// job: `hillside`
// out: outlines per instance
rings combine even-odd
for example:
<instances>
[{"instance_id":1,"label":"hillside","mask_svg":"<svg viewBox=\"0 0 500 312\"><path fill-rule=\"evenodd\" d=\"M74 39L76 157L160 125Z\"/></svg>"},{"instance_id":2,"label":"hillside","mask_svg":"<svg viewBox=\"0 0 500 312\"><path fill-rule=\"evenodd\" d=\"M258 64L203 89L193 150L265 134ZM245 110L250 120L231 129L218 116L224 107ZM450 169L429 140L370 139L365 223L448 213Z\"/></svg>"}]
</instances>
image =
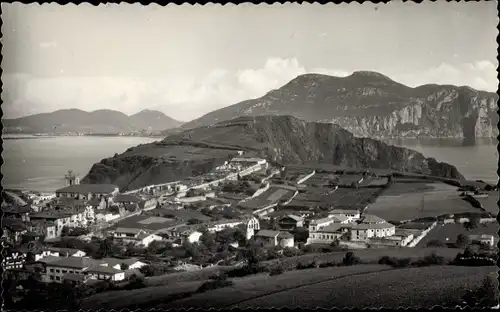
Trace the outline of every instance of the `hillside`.
<instances>
[{"instance_id":1,"label":"hillside","mask_svg":"<svg viewBox=\"0 0 500 312\"><path fill-rule=\"evenodd\" d=\"M262 97L238 103L209 113L183 125L181 129L186 129L209 125L225 120L229 120L239 116L276 115L290 115L304 120L334 123L339 125L357 136L377 138L402 137L457 137L461 138L496 137L498 133L497 94L472 89L468 87L460 87L449 85L428 85L412 88L396 82L381 74L374 72L356 72L349 76L342 78L317 74L307 74L299 76L277 90L272 90Z\"/></svg>"},{"instance_id":2,"label":"hillside","mask_svg":"<svg viewBox=\"0 0 500 312\"><path fill-rule=\"evenodd\" d=\"M124 153L111 158L104 159L92 167L81 183L112 183L118 185L122 191L134 189L151 184L173 181L207 172L237 154L237 150L243 150L249 155L256 155L281 164L299 164L309 162L330 164L355 168L380 168L423 173L437 176L462 179L464 178L453 166L428 158L417 152L409 149L394 147L373 139L355 137L349 132L336 125L325 123L308 122L289 116L260 116L256 117L241 117L211 126L193 129L169 136L161 141L130 148Z\"/></svg>"},{"instance_id":3,"label":"hillside","mask_svg":"<svg viewBox=\"0 0 500 312\"><path fill-rule=\"evenodd\" d=\"M70 132L97 133L128 133L134 131L148 130L149 131L160 131L166 129L180 126L181 122L175 120L158 111L144 110L134 115L128 116L121 112L110 110L99 110L88 112L77 109L66 109L48 113L39 114L13 119L1 119L4 126L4 132L13 133L54 133L58 134Z\"/></svg>"}]
</instances>

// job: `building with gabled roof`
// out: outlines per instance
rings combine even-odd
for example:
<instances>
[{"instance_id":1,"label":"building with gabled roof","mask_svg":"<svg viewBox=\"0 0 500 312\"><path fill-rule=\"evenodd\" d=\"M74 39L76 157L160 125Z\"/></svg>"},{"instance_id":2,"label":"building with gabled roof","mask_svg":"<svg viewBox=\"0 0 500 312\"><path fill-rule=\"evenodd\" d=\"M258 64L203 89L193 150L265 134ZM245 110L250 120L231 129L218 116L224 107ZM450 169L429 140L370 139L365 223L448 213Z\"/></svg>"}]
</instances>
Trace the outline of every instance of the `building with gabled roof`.
<instances>
[{"instance_id":1,"label":"building with gabled roof","mask_svg":"<svg viewBox=\"0 0 500 312\"><path fill-rule=\"evenodd\" d=\"M95 197L99 198L102 196L110 195L114 197L119 193L119 187L115 185L111 184L73 184L60 189L56 190L56 197L62 197L73 198L87 200L91 199Z\"/></svg>"},{"instance_id":2,"label":"building with gabled roof","mask_svg":"<svg viewBox=\"0 0 500 312\"><path fill-rule=\"evenodd\" d=\"M294 236L289 233L284 231L266 230L259 230L255 235L255 239L262 242L266 245L269 245L274 247L278 246L283 248L288 247L294 247Z\"/></svg>"},{"instance_id":3,"label":"building with gabled roof","mask_svg":"<svg viewBox=\"0 0 500 312\"><path fill-rule=\"evenodd\" d=\"M304 226L304 218L293 214L288 214L278 218L277 222L278 222L279 227L285 230L292 230Z\"/></svg>"}]
</instances>

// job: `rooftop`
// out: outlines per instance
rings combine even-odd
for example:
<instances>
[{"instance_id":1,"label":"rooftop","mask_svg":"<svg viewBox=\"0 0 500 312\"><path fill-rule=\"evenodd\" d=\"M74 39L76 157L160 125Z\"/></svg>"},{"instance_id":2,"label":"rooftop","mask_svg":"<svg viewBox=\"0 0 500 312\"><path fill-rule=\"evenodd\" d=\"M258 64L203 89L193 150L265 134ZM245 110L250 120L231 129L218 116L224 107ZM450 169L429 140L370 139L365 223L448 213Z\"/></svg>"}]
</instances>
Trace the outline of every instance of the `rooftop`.
<instances>
[{"instance_id":1,"label":"rooftop","mask_svg":"<svg viewBox=\"0 0 500 312\"><path fill-rule=\"evenodd\" d=\"M46 266L56 267L67 268L82 269L87 268L91 266L98 266L98 265L103 262L100 261L88 258L78 257L61 257L57 260L48 262Z\"/></svg>"},{"instance_id":2,"label":"rooftop","mask_svg":"<svg viewBox=\"0 0 500 312\"><path fill-rule=\"evenodd\" d=\"M137 228L126 228L120 227L115 230L115 233L119 233L134 234L138 234L144 230Z\"/></svg>"},{"instance_id":3,"label":"rooftop","mask_svg":"<svg viewBox=\"0 0 500 312\"><path fill-rule=\"evenodd\" d=\"M378 229L384 229L388 228L395 227L394 225L386 222L382 222L384 223L362 223L354 224L352 225L352 229L357 230Z\"/></svg>"},{"instance_id":4,"label":"rooftop","mask_svg":"<svg viewBox=\"0 0 500 312\"><path fill-rule=\"evenodd\" d=\"M134 263L139 262L139 259L135 258L122 259L116 258L103 258L102 260L109 265L108 266L108 267L112 267L117 265L121 265L123 263L130 266L131 265L136 264Z\"/></svg>"},{"instance_id":5,"label":"rooftop","mask_svg":"<svg viewBox=\"0 0 500 312\"><path fill-rule=\"evenodd\" d=\"M112 267L109 267L97 265L98 266L93 266L87 269L86 272L93 273L94 273L115 274L123 272L122 270L116 269Z\"/></svg>"},{"instance_id":6,"label":"rooftop","mask_svg":"<svg viewBox=\"0 0 500 312\"><path fill-rule=\"evenodd\" d=\"M360 222L365 223L382 223L386 222L385 220L374 215L365 214L364 216L363 214L362 221Z\"/></svg>"},{"instance_id":7,"label":"rooftop","mask_svg":"<svg viewBox=\"0 0 500 312\"><path fill-rule=\"evenodd\" d=\"M343 224L333 223L318 230L317 232L322 233L336 233L340 230L344 228L350 228L354 225L350 224Z\"/></svg>"},{"instance_id":8,"label":"rooftop","mask_svg":"<svg viewBox=\"0 0 500 312\"><path fill-rule=\"evenodd\" d=\"M288 215L285 215L281 218L280 219L286 218L290 218L298 222L300 222L304 220L304 218L302 218L302 217L291 214L286 214Z\"/></svg>"},{"instance_id":9,"label":"rooftop","mask_svg":"<svg viewBox=\"0 0 500 312\"><path fill-rule=\"evenodd\" d=\"M96 193L106 193L108 194L114 192L118 187L118 186L111 184L75 184L56 190L56 193L77 193L81 194Z\"/></svg>"},{"instance_id":10,"label":"rooftop","mask_svg":"<svg viewBox=\"0 0 500 312\"><path fill-rule=\"evenodd\" d=\"M280 233L279 231L269 230L259 230L255 236L266 237L275 237Z\"/></svg>"}]
</instances>

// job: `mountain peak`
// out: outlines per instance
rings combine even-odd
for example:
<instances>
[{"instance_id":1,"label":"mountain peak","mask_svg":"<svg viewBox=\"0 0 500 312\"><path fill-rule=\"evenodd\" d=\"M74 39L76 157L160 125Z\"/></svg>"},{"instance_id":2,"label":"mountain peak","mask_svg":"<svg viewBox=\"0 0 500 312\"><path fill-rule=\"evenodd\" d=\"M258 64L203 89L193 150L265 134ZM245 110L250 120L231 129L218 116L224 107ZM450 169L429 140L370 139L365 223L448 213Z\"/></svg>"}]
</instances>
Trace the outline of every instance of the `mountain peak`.
<instances>
[{"instance_id":1,"label":"mountain peak","mask_svg":"<svg viewBox=\"0 0 500 312\"><path fill-rule=\"evenodd\" d=\"M393 81L389 77L382 74L378 72L372 71L356 71L351 74L351 77L368 77L379 78L388 80Z\"/></svg>"}]
</instances>

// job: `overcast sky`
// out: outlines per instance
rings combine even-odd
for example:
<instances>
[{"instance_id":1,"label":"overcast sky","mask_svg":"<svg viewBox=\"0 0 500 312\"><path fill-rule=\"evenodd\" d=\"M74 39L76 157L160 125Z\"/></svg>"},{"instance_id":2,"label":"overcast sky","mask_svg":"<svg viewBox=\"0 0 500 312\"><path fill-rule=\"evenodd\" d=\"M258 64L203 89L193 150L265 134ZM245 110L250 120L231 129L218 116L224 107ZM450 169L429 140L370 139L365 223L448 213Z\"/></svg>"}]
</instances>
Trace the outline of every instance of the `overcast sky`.
<instances>
[{"instance_id":1,"label":"overcast sky","mask_svg":"<svg viewBox=\"0 0 500 312\"><path fill-rule=\"evenodd\" d=\"M417 4L392 2L388 4L356 3L340 5L331 4L239 5L172 6L116 4L95 6L90 5L2 4L3 62L3 109L6 119L65 108L80 108L88 111L102 108L115 109L131 114L144 109L157 109L174 118L185 121L198 117L210 111L251 98L255 98L283 85L298 75L311 72L345 76L357 70L375 70L409 86L431 83L468 85L477 89L497 92L497 10L495 1L449 3L445 2Z\"/></svg>"}]
</instances>

